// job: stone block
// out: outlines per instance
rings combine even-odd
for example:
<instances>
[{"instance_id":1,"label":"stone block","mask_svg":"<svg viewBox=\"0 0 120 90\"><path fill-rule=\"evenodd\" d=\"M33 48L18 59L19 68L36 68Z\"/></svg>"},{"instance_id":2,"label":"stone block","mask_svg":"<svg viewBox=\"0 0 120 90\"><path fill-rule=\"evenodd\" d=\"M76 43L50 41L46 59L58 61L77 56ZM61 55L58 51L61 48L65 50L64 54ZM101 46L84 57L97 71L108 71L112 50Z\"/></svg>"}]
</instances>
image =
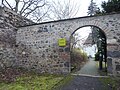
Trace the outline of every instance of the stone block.
<instances>
[{"instance_id":1,"label":"stone block","mask_svg":"<svg viewBox=\"0 0 120 90\"><path fill-rule=\"evenodd\" d=\"M70 52L70 48L68 47L66 47L65 50L65 52Z\"/></svg>"},{"instance_id":2,"label":"stone block","mask_svg":"<svg viewBox=\"0 0 120 90\"><path fill-rule=\"evenodd\" d=\"M116 71L120 71L120 65L116 65Z\"/></svg>"},{"instance_id":3,"label":"stone block","mask_svg":"<svg viewBox=\"0 0 120 90\"><path fill-rule=\"evenodd\" d=\"M120 58L120 51L108 51L107 54L107 56L114 58Z\"/></svg>"},{"instance_id":4,"label":"stone block","mask_svg":"<svg viewBox=\"0 0 120 90\"><path fill-rule=\"evenodd\" d=\"M107 69L108 73L112 74L113 73L112 70L113 70L112 63L112 58L108 58L107 61Z\"/></svg>"},{"instance_id":5,"label":"stone block","mask_svg":"<svg viewBox=\"0 0 120 90\"><path fill-rule=\"evenodd\" d=\"M60 48L59 51L60 52L64 52L64 49Z\"/></svg>"},{"instance_id":6,"label":"stone block","mask_svg":"<svg viewBox=\"0 0 120 90\"><path fill-rule=\"evenodd\" d=\"M69 62L65 62L64 65L66 67L71 67L69 65L71 64Z\"/></svg>"}]
</instances>

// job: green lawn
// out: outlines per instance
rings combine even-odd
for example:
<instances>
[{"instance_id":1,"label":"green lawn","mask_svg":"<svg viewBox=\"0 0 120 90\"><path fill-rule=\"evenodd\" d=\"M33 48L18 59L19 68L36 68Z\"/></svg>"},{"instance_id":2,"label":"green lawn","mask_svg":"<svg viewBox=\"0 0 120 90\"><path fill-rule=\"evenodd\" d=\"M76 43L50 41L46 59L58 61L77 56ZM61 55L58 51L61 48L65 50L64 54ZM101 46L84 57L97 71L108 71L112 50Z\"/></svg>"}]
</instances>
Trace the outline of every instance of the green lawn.
<instances>
[{"instance_id":1,"label":"green lawn","mask_svg":"<svg viewBox=\"0 0 120 90\"><path fill-rule=\"evenodd\" d=\"M112 90L120 90L120 77L109 77L105 78L100 78L100 80L105 86L109 86L108 85L112 87ZM106 90L106 89L105 88L105 90Z\"/></svg>"},{"instance_id":2,"label":"green lawn","mask_svg":"<svg viewBox=\"0 0 120 90\"><path fill-rule=\"evenodd\" d=\"M102 76L106 76L107 74L107 72L105 66L105 62L102 63L103 67L103 69L101 70L99 70L99 61L96 61L96 66L98 69L99 74ZM107 65L106 64L106 66L107 66Z\"/></svg>"},{"instance_id":3,"label":"green lawn","mask_svg":"<svg viewBox=\"0 0 120 90\"><path fill-rule=\"evenodd\" d=\"M16 82L7 83L3 82L0 83L0 90L52 90L52 88L56 85L61 81L62 81L64 77L63 76L51 75L23 75L25 76L17 77L18 78L14 81Z\"/></svg>"}]
</instances>

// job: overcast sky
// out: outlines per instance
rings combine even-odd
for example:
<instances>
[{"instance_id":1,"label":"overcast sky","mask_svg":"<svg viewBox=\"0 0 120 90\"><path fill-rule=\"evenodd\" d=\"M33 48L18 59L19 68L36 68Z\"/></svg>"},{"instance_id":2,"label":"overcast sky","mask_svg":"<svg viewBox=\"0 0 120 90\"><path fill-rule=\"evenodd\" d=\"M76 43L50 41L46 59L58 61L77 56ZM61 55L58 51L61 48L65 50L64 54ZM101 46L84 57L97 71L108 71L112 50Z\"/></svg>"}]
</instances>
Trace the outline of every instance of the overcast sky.
<instances>
[{"instance_id":1,"label":"overcast sky","mask_svg":"<svg viewBox=\"0 0 120 90\"><path fill-rule=\"evenodd\" d=\"M72 2L77 3L79 5L79 10L77 14L76 17L80 17L80 16L87 16L88 6L90 5L90 2L91 0L71 0ZM108 1L108 0L93 0L100 7L102 1ZM7 0L9 3L13 3L14 2L14 0ZM0 0L0 5L1 5L1 2L2 0ZM61 2L64 1L64 0L60 0ZM50 0L47 0L50 1ZM54 0L53 0L54 1ZM55 0L56 1L56 0ZM66 1L66 0L65 0Z\"/></svg>"},{"instance_id":2,"label":"overcast sky","mask_svg":"<svg viewBox=\"0 0 120 90\"><path fill-rule=\"evenodd\" d=\"M82 16L87 16L88 8L88 7L90 4L90 2L91 0L75 0L73 1L77 1L80 5L79 11L77 15L76 14L77 17ZM104 1L109 1L107 0L93 0L98 6L99 7L101 7L101 3Z\"/></svg>"}]
</instances>

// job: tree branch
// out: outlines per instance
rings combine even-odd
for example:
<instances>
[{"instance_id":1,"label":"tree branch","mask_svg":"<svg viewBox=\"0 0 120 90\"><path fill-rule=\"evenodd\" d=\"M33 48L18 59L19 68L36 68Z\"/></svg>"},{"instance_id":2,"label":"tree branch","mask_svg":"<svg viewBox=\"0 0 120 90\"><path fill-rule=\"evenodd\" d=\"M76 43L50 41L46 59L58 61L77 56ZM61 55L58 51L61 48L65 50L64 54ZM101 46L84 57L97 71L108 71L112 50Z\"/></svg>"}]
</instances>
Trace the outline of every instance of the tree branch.
<instances>
[{"instance_id":1,"label":"tree branch","mask_svg":"<svg viewBox=\"0 0 120 90\"><path fill-rule=\"evenodd\" d=\"M13 10L12 6L7 2L7 0L5 0L6 3L7 3L7 4L11 10ZM4 6L6 6L3 4ZM4 1L4 0L3 0Z\"/></svg>"},{"instance_id":2,"label":"tree branch","mask_svg":"<svg viewBox=\"0 0 120 90\"><path fill-rule=\"evenodd\" d=\"M37 6L33 9L29 9L32 11L30 11L26 13L25 13L24 17L28 17L27 16L38 8L42 7L46 4L45 3L41 6Z\"/></svg>"}]
</instances>

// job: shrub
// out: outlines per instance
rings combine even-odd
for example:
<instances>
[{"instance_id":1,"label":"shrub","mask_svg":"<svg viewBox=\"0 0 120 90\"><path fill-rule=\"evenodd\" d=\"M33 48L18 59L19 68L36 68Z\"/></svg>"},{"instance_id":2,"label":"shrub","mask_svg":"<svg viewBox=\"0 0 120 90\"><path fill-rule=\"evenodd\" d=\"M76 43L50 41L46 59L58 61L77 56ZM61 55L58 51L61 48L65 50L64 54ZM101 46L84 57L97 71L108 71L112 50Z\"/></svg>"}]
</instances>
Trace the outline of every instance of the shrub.
<instances>
[{"instance_id":1,"label":"shrub","mask_svg":"<svg viewBox=\"0 0 120 90\"><path fill-rule=\"evenodd\" d=\"M80 69L88 59L87 58L87 54L80 49L75 48L75 50L74 48L71 52L71 63L72 69L73 71L77 71L80 70Z\"/></svg>"}]
</instances>

